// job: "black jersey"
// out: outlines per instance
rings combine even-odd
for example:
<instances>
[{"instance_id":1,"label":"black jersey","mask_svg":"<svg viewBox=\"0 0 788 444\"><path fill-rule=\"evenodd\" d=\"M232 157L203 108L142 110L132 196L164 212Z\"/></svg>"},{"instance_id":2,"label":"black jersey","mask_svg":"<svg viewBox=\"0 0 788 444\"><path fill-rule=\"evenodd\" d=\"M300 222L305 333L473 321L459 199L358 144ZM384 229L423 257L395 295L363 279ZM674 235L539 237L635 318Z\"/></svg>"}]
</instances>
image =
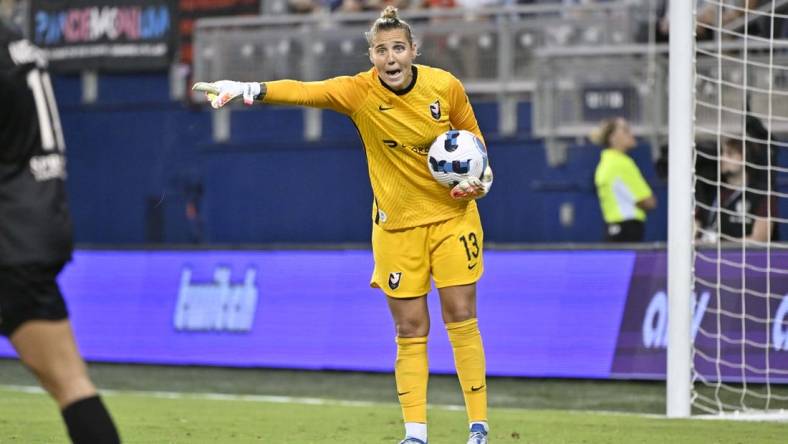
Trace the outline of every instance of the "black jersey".
<instances>
[{"instance_id":1,"label":"black jersey","mask_svg":"<svg viewBox=\"0 0 788 444\"><path fill-rule=\"evenodd\" d=\"M57 109L43 53L6 24L0 21L0 265L61 262L70 259L72 248L72 227L66 199L64 143Z\"/></svg>"},{"instance_id":2,"label":"black jersey","mask_svg":"<svg viewBox=\"0 0 788 444\"><path fill-rule=\"evenodd\" d=\"M756 217L766 218L769 212L768 200L763 191L753 190L745 193L743 189L733 189L723 186L720 190L719 199L715 198L713 205L713 210L707 213L705 227L714 231L719 230L723 234L733 238L741 238L751 235ZM772 197L771 217L776 216L776 203ZM719 210L720 206L723 210Z\"/></svg>"}]
</instances>

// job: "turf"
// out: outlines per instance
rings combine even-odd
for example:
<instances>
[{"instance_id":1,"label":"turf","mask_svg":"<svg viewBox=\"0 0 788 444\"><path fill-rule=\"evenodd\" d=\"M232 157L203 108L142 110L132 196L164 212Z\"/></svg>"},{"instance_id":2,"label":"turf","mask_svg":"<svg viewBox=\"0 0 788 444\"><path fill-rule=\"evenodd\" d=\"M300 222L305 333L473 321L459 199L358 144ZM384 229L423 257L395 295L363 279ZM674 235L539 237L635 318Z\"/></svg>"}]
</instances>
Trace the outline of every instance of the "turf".
<instances>
[{"instance_id":1,"label":"turf","mask_svg":"<svg viewBox=\"0 0 788 444\"><path fill-rule=\"evenodd\" d=\"M105 395L105 400L115 416L125 443L290 443L295 444L344 442L361 443L396 443L400 439L401 431L398 406L390 404L350 406L333 404L315 405L308 404L234 399L207 399L195 394L175 400L143 393L113 392ZM705 443L784 443L784 425L771 423L745 423L725 421L673 420L633 415L562 411L496 408L491 410L490 419L494 427L491 436L491 443ZM0 442L39 443L66 443L65 434L53 403L43 394L21 392L2 388L0 395ZM434 407L430 412L430 442L436 444L465 442L464 412Z\"/></svg>"},{"instance_id":2,"label":"turf","mask_svg":"<svg viewBox=\"0 0 788 444\"><path fill-rule=\"evenodd\" d=\"M101 364L93 363L89 367L92 378L102 388L125 390L149 390L187 392L199 391L203 392L310 397L379 402L397 402L393 374L384 373L331 372L228 368ZM489 378L489 405L497 407L552 409L603 410L663 414L665 406L665 387L663 382L648 382L505 378ZM463 401L456 375L431 375L429 382L429 402L439 404L462 405ZM17 361L0 359L0 384L25 385L36 385L36 381Z\"/></svg>"},{"instance_id":3,"label":"turf","mask_svg":"<svg viewBox=\"0 0 788 444\"><path fill-rule=\"evenodd\" d=\"M91 364L91 376L101 388L126 443L331 443L335 442L396 444L401 439L402 427L391 375L358 373ZM512 378L490 378L490 400L491 443L672 443L784 443L785 423L664 419L664 384L651 382L540 380ZM41 392L21 391L8 385L35 386L35 380L14 360L0 360L0 442L1 443L67 443L65 431L53 402ZM465 443L465 417L456 377L433 375L430 380L430 444ZM225 397L209 396L201 393L226 393Z\"/></svg>"}]
</instances>

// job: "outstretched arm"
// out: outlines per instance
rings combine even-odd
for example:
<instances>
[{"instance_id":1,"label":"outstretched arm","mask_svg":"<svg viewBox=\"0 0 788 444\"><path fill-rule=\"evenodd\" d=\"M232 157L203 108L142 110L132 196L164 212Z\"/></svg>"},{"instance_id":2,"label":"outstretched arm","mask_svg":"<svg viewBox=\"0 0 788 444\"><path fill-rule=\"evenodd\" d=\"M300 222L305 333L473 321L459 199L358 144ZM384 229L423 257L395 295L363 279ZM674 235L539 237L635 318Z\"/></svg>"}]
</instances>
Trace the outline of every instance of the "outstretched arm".
<instances>
[{"instance_id":1,"label":"outstretched arm","mask_svg":"<svg viewBox=\"0 0 788 444\"><path fill-rule=\"evenodd\" d=\"M197 82L192 88L197 91L204 91L213 108L219 108L241 97L246 105L252 105L255 101L275 104L303 106L330 109L350 116L361 104L366 96L367 90L359 77L342 76L321 81L311 82L304 82L293 80L280 80L262 83L252 82L240 82L224 80L213 82Z\"/></svg>"},{"instance_id":2,"label":"outstretched arm","mask_svg":"<svg viewBox=\"0 0 788 444\"><path fill-rule=\"evenodd\" d=\"M204 92L206 96L213 108L218 109L240 97L241 97L246 105L251 105L256 100L260 100L265 94L266 89L265 84L254 82L241 82L226 80L212 82L198 82L193 85L192 89L196 91Z\"/></svg>"}]
</instances>

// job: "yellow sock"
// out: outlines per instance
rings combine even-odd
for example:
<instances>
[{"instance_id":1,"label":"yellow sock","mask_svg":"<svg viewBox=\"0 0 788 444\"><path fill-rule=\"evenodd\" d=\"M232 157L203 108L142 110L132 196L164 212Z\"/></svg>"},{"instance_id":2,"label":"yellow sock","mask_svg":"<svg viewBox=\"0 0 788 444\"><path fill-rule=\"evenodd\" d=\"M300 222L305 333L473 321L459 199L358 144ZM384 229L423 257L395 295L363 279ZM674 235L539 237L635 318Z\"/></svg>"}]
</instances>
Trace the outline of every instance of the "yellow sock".
<instances>
[{"instance_id":1,"label":"yellow sock","mask_svg":"<svg viewBox=\"0 0 788 444\"><path fill-rule=\"evenodd\" d=\"M445 324L448 334L453 349L456 369L464 397L469 422L487 421L487 395L485 361L484 350L477 320L473 318L465 321Z\"/></svg>"},{"instance_id":2,"label":"yellow sock","mask_svg":"<svg viewBox=\"0 0 788 444\"><path fill-rule=\"evenodd\" d=\"M401 405L404 422L426 423L427 388L429 375L428 370L427 345L427 337L407 338L397 337L397 356L395 366L395 377L399 401Z\"/></svg>"}]
</instances>

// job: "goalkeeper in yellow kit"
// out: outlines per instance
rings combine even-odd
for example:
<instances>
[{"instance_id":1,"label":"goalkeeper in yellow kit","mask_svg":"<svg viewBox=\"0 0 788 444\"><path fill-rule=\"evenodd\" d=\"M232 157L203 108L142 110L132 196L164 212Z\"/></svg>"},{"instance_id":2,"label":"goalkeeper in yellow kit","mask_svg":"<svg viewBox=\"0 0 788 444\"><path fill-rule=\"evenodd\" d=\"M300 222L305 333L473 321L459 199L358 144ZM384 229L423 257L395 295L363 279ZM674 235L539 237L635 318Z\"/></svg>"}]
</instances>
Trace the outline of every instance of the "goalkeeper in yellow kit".
<instances>
[{"instance_id":1,"label":"goalkeeper in yellow kit","mask_svg":"<svg viewBox=\"0 0 788 444\"><path fill-rule=\"evenodd\" d=\"M260 83L227 81L195 83L194 90L205 91L214 109L238 98L249 104L258 102L327 108L349 116L358 128L365 148L374 198L372 244L375 263L371 284L385 293L396 327L397 358L395 364L396 385L405 423L405 438L400 444L423 444L427 443L426 410L428 374L427 343L430 321L426 298L432 277L439 292L443 318L454 353L456 369L464 395L470 430L468 444L486 444L488 435L485 359L476 313L476 283L483 273L483 233L475 200L487 194L492 183L492 173L488 168L481 180L474 178L463 181L449 191L433 179L427 167L426 157L431 144L437 136L451 129L467 130L483 138L461 82L446 71L413 63L417 53L410 26L398 18L396 8L387 7L368 32L369 56L374 68L353 76L343 76L317 82L283 80Z\"/></svg>"}]
</instances>

